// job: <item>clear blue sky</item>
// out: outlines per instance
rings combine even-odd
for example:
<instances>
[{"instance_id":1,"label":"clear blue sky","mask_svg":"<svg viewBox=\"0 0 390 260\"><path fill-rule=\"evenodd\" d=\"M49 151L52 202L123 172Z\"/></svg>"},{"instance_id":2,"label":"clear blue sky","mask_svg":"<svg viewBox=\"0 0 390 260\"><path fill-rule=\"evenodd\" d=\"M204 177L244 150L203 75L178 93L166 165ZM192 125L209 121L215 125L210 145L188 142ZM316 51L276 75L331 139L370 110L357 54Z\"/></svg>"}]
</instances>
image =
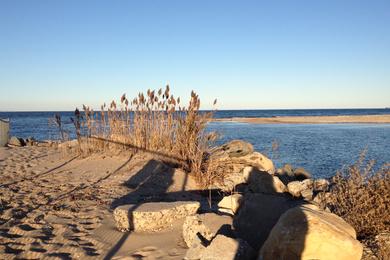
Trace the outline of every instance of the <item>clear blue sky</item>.
<instances>
[{"instance_id":1,"label":"clear blue sky","mask_svg":"<svg viewBox=\"0 0 390 260\"><path fill-rule=\"evenodd\" d=\"M390 1L291 0L281 1L123 1L78 1L0 0L0 110L71 110L84 103L96 106L126 93L131 96L150 88L156 89L169 83L175 94L185 99L193 88L200 94L204 108L209 108L215 97L219 99L219 109L230 109L257 108L261 109L284 108L312 108L381 107L390 106Z\"/></svg>"}]
</instances>

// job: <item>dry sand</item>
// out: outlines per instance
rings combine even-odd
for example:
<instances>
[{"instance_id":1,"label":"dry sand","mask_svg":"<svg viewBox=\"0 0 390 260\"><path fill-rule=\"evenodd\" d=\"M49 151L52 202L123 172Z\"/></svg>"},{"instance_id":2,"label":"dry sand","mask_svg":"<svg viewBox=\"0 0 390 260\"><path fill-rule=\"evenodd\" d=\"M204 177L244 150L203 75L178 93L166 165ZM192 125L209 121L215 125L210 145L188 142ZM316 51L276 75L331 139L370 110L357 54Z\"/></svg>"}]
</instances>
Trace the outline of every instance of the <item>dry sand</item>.
<instances>
[{"instance_id":1,"label":"dry sand","mask_svg":"<svg viewBox=\"0 0 390 260\"><path fill-rule=\"evenodd\" d=\"M245 123L268 124L286 124L290 123L295 124L317 124L340 123L390 123L390 115L355 115L351 116L292 116L270 117L266 118L262 117L254 118L239 118L237 117L231 118L215 119L215 121L224 122L238 122Z\"/></svg>"},{"instance_id":2,"label":"dry sand","mask_svg":"<svg viewBox=\"0 0 390 260\"><path fill-rule=\"evenodd\" d=\"M146 155L137 155L131 158L121 155L112 156L94 155L84 158L66 154L53 148L39 147L22 147L20 148L0 148L0 259L13 259L17 258L30 259L119 259L124 256L128 259L138 259L142 256L152 259L182 259L186 250L183 243L180 230L182 223L177 223L170 229L160 233L151 235L147 234L121 233L114 227L112 211L117 205L157 200L156 196L165 196L166 200L189 199L182 191L190 186L195 187L193 181L182 171L168 167Z\"/></svg>"}]
</instances>

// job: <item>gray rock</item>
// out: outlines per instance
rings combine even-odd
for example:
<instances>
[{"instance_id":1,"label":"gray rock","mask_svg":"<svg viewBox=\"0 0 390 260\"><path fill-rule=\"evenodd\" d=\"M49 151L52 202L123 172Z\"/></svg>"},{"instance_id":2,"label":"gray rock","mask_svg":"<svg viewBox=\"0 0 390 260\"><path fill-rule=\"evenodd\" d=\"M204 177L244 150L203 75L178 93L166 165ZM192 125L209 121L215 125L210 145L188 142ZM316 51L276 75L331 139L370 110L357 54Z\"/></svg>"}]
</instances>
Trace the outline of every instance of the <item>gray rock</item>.
<instances>
[{"instance_id":1,"label":"gray rock","mask_svg":"<svg viewBox=\"0 0 390 260\"><path fill-rule=\"evenodd\" d=\"M230 157L240 157L245 156L254 152L253 146L249 143L241 140L233 140L219 147L213 151L213 156L219 157L225 157L226 155Z\"/></svg>"}]
</instances>

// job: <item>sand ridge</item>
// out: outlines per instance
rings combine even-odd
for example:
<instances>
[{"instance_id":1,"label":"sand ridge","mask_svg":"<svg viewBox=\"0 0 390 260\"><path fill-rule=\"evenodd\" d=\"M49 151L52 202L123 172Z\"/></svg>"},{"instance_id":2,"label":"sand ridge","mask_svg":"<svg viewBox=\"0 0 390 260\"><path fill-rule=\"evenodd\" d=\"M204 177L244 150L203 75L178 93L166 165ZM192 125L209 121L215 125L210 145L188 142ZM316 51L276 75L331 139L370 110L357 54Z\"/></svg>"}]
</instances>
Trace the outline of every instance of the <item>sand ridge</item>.
<instances>
[{"instance_id":1,"label":"sand ridge","mask_svg":"<svg viewBox=\"0 0 390 260\"><path fill-rule=\"evenodd\" d=\"M390 123L390 114L388 115L353 115L331 116L288 116L266 117L256 117L252 118L244 117L222 118L218 119L214 119L214 121L221 122L236 122L245 123L268 124L322 124L345 123L367 123L386 124Z\"/></svg>"}]
</instances>

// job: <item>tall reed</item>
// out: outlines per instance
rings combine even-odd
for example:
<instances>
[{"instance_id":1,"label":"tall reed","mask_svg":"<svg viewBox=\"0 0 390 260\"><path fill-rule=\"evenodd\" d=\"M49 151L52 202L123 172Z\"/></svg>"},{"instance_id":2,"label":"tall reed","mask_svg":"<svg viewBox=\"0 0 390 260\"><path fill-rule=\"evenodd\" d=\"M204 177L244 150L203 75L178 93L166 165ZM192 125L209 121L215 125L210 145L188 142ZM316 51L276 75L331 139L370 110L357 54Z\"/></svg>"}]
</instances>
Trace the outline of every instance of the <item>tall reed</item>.
<instances>
[{"instance_id":1,"label":"tall reed","mask_svg":"<svg viewBox=\"0 0 390 260\"><path fill-rule=\"evenodd\" d=\"M78 139L83 135L83 152L89 152L100 151L113 148L123 150L140 150L158 152L167 156L178 159L186 169L197 174L201 174L204 154L209 148L211 139L205 131L206 125L212 118L213 112L200 112L200 97L192 91L188 106L183 106L179 97L175 98L170 92L170 87L166 86L165 90L149 90L145 93L140 93L133 99L129 100L124 93L119 102L112 101L109 105L103 104L98 112L93 111L90 107L83 105L84 117L77 115L73 122L75 123ZM113 146L113 142L118 143ZM216 99L213 104L216 105Z\"/></svg>"}]
</instances>

